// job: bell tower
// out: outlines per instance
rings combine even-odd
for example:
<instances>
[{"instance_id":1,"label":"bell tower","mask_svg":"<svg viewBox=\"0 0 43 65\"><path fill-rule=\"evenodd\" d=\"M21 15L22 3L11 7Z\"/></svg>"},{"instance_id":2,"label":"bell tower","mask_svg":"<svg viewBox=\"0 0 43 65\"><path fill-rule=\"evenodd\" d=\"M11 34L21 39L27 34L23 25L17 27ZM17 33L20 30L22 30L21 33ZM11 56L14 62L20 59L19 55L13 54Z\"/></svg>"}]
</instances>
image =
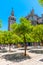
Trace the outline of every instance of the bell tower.
<instances>
[{"instance_id":1,"label":"bell tower","mask_svg":"<svg viewBox=\"0 0 43 65\"><path fill-rule=\"evenodd\" d=\"M11 14L8 19L8 31L10 31L11 30L10 25L16 22L16 18L14 16L14 12L13 7L11 13Z\"/></svg>"}]
</instances>

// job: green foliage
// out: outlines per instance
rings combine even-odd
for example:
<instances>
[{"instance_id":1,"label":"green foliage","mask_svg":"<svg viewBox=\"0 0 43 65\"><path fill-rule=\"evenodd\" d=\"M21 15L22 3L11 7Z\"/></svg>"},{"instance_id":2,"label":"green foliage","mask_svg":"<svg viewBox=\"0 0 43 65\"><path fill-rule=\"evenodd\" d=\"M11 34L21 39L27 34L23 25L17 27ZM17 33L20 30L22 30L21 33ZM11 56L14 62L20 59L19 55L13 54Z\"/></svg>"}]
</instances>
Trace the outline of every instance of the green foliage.
<instances>
[{"instance_id":1,"label":"green foliage","mask_svg":"<svg viewBox=\"0 0 43 65\"><path fill-rule=\"evenodd\" d=\"M25 18L20 18L20 23L19 24L13 23L15 24L11 25L13 32L15 32L19 37L20 35L20 39L21 37L23 42L24 42L24 35L26 40L26 37L27 39L26 34L29 34L32 30L32 28L31 21L29 21Z\"/></svg>"},{"instance_id":2,"label":"green foliage","mask_svg":"<svg viewBox=\"0 0 43 65\"><path fill-rule=\"evenodd\" d=\"M32 37L32 33L27 34L25 35L27 43L28 42L34 42L34 38Z\"/></svg>"},{"instance_id":3,"label":"green foliage","mask_svg":"<svg viewBox=\"0 0 43 65\"><path fill-rule=\"evenodd\" d=\"M22 38L21 38L17 35L14 33L11 32L13 31L2 31L4 32L0 32L0 43L3 44L12 44L20 42L23 42Z\"/></svg>"},{"instance_id":4,"label":"green foliage","mask_svg":"<svg viewBox=\"0 0 43 65\"><path fill-rule=\"evenodd\" d=\"M11 25L12 31L0 31L0 44L12 44L21 42L25 42L26 41L27 42L43 42L43 25L39 25L33 26L31 25L31 21L29 21L25 18L20 18L20 23L19 24L15 23ZM24 40L24 35L25 37L25 41Z\"/></svg>"},{"instance_id":5,"label":"green foliage","mask_svg":"<svg viewBox=\"0 0 43 65\"><path fill-rule=\"evenodd\" d=\"M13 32L17 33L16 32L18 25L19 24L15 23L11 25L11 29L13 30Z\"/></svg>"},{"instance_id":6,"label":"green foliage","mask_svg":"<svg viewBox=\"0 0 43 65\"><path fill-rule=\"evenodd\" d=\"M30 33L31 31L31 22L26 19L27 18L20 18L20 25L18 26L19 30L20 33L23 34Z\"/></svg>"},{"instance_id":7,"label":"green foliage","mask_svg":"<svg viewBox=\"0 0 43 65\"><path fill-rule=\"evenodd\" d=\"M43 7L43 0L38 0L39 4Z\"/></svg>"},{"instance_id":8,"label":"green foliage","mask_svg":"<svg viewBox=\"0 0 43 65\"><path fill-rule=\"evenodd\" d=\"M0 32L0 44L4 43L3 42L2 37L3 39L3 34L1 30Z\"/></svg>"},{"instance_id":9,"label":"green foliage","mask_svg":"<svg viewBox=\"0 0 43 65\"><path fill-rule=\"evenodd\" d=\"M12 43L16 43L23 42L22 38L19 38L21 37L15 34L13 34L12 37Z\"/></svg>"},{"instance_id":10,"label":"green foliage","mask_svg":"<svg viewBox=\"0 0 43 65\"><path fill-rule=\"evenodd\" d=\"M32 42L42 42L43 40L43 25L37 25L33 27L33 32L32 30L31 37L35 40Z\"/></svg>"}]
</instances>

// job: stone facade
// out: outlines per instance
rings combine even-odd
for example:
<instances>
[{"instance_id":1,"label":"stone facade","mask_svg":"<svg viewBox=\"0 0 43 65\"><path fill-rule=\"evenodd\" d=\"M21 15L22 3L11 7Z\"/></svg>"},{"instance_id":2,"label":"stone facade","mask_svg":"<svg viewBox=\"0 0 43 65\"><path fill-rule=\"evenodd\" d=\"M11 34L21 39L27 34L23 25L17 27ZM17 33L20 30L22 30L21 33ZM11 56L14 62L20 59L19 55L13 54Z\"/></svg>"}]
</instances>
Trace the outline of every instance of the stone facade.
<instances>
[{"instance_id":1,"label":"stone facade","mask_svg":"<svg viewBox=\"0 0 43 65\"><path fill-rule=\"evenodd\" d=\"M40 17L34 13L34 9L32 9L32 10L28 16L26 16L27 20L31 20L31 22L33 25L42 24L43 24L43 13L41 17ZM12 8L11 14L8 19L8 30L11 30L10 25L16 22L16 18L14 16L14 10Z\"/></svg>"},{"instance_id":2,"label":"stone facade","mask_svg":"<svg viewBox=\"0 0 43 65\"><path fill-rule=\"evenodd\" d=\"M26 16L27 20L31 20L31 23L34 25L39 24L43 24L43 13L41 17L40 17L34 13L34 9L32 9L32 10L28 16Z\"/></svg>"},{"instance_id":3,"label":"stone facade","mask_svg":"<svg viewBox=\"0 0 43 65\"><path fill-rule=\"evenodd\" d=\"M10 31L11 30L10 25L16 22L16 18L14 16L14 10L12 8L11 15L10 17L9 15L8 22L8 30Z\"/></svg>"}]
</instances>

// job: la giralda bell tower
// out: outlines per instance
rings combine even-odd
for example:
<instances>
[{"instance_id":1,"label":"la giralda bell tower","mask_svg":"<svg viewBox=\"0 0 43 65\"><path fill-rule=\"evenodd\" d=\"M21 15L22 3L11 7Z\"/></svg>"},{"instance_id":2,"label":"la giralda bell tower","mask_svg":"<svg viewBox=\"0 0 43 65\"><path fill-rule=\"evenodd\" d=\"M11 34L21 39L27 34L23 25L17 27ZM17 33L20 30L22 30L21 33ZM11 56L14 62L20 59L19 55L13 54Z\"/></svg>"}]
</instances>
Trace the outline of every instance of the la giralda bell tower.
<instances>
[{"instance_id":1,"label":"la giralda bell tower","mask_svg":"<svg viewBox=\"0 0 43 65\"><path fill-rule=\"evenodd\" d=\"M12 7L12 9L11 14L8 19L8 31L10 31L11 30L10 25L16 22L16 19L14 15L14 11Z\"/></svg>"}]
</instances>

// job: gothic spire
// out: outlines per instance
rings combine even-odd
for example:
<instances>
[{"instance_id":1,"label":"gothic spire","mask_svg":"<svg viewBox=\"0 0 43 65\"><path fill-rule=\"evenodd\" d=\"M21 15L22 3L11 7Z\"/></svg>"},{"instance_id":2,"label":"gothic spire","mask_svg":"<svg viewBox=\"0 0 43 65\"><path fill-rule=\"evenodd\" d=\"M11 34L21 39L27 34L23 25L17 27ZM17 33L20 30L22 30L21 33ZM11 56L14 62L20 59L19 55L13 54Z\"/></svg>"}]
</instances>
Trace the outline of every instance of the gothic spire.
<instances>
[{"instance_id":1,"label":"gothic spire","mask_svg":"<svg viewBox=\"0 0 43 65\"><path fill-rule=\"evenodd\" d=\"M12 7L11 15L14 16L14 11Z\"/></svg>"},{"instance_id":2,"label":"gothic spire","mask_svg":"<svg viewBox=\"0 0 43 65\"><path fill-rule=\"evenodd\" d=\"M32 9L31 14L32 15L34 15L34 9Z\"/></svg>"}]
</instances>

